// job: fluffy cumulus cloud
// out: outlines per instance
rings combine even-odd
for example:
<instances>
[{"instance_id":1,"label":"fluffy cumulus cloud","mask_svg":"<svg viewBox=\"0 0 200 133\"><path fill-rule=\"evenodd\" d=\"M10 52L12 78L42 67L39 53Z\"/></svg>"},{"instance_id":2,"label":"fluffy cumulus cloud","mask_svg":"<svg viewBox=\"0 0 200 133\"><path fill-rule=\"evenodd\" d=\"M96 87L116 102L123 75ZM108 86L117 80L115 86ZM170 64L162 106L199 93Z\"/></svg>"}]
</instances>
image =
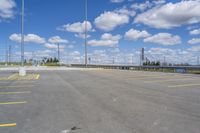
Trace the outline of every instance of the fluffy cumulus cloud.
<instances>
[{"instance_id":1,"label":"fluffy cumulus cloud","mask_svg":"<svg viewBox=\"0 0 200 133\"><path fill-rule=\"evenodd\" d=\"M190 44L200 44L200 38L193 38L187 42Z\"/></svg>"},{"instance_id":2,"label":"fluffy cumulus cloud","mask_svg":"<svg viewBox=\"0 0 200 133\"><path fill-rule=\"evenodd\" d=\"M166 3L166 0L153 0L153 3L157 5L163 4Z\"/></svg>"},{"instance_id":3,"label":"fluffy cumulus cloud","mask_svg":"<svg viewBox=\"0 0 200 133\"><path fill-rule=\"evenodd\" d=\"M145 55L148 59L153 60L158 60L162 62L163 62L163 57L165 57L165 61L169 63L173 63L178 64L185 63L196 64L196 59L197 55L196 53L199 49L200 51L200 46L199 48L195 47L197 48L190 48L185 50L181 49L177 49L163 48L159 47L157 48L151 48L145 51Z\"/></svg>"},{"instance_id":4,"label":"fluffy cumulus cloud","mask_svg":"<svg viewBox=\"0 0 200 133\"><path fill-rule=\"evenodd\" d=\"M76 37L84 39L85 38L85 34L83 33L78 33L80 34L75 34L75 38ZM91 37L88 33L87 36L87 38L90 38Z\"/></svg>"},{"instance_id":5,"label":"fluffy cumulus cloud","mask_svg":"<svg viewBox=\"0 0 200 133\"><path fill-rule=\"evenodd\" d=\"M78 22L70 24L67 24L57 28L57 30L66 31L76 33L84 33L85 31L85 26L87 23L87 31L91 32L92 30L93 32L92 25L88 20L87 22L85 21L83 22Z\"/></svg>"},{"instance_id":6,"label":"fluffy cumulus cloud","mask_svg":"<svg viewBox=\"0 0 200 133\"><path fill-rule=\"evenodd\" d=\"M115 12L119 14L127 15L132 17L136 15L136 11L132 9L128 9L125 5L124 7L117 9L113 12Z\"/></svg>"},{"instance_id":7,"label":"fluffy cumulus cloud","mask_svg":"<svg viewBox=\"0 0 200 133\"><path fill-rule=\"evenodd\" d=\"M147 1L144 3L135 3L131 5L131 9L132 7L133 9L142 11L153 6L151 2Z\"/></svg>"},{"instance_id":8,"label":"fluffy cumulus cloud","mask_svg":"<svg viewBox=\"0 0 200 133\"><path fill-rule=\"evenodd\" d=\"M95 22L96 27L104 31L111 31L115 29L116 27L121 25L126 24L129 22L129 16L127 15L114 12L113 12L107 11L109 12L105 12L103 13L95 19L94 24Z\"/></svg>"},{"instance_id":9,"label":"fluffy cumulus cloud","mask_svg":"<svg viewBox=\"0 0 200 133\"><path fill-rule=\"evenodd\" d=\"M69 43L69 41L61 38L62 37L56 36L54 36L48 39L48 43L45 38L40 37L39 35L33 34L28 34L24 36L24 39L25 43L30 43L41 44L45 47L49 49L57 49L58 47L57 43L65 44ZM12 34L9 38L10 40L20 43L21 41L21 34ZM60 45L60 48L61 50L65 48L65 45Z\"/></svg>"},{"instance_id":10,"label":"fluffy cumulus cloud","mask_svg":"<svg viewBox=\"0 0 200 133\"><path fill-rule=\"evenodd\" d=\"M119 40L122 38L120 37L122 36L118 35L113 36L112 34L106 33L102 35L100 40L92 40L88 41L88 44L92 46L113 46L119 43Z\"/></svg>"},{"instance_id":11,"label":"fluffy cumulus cloud","mask_svg":"<svg viewBox=\"0 0 200 133\"><path fill-rule=\"evenodd\" d=\"M200 52L200 46L194 46L188 49L188 50L192 52Z\"/></svg>"},{"instance_id":12,"label":"fluffy cumulus cloud","mask_svg":"<svg viewBox=\"0 0 200 133\"><path fill-rule=\"evenodd\" d=\"M113 3L121 3L125 0L109 0Z\"/></svg>"},{"instance_id":13,"label":"fluffy cumulus cloud","mask_svg":"<svg viewBox=\"0 0 200 133\"><path fill-rule=\"evenodd\" d=\"M200 33L200 27L199 29L195 29L191 31L190 32L191 35L199 35Z\"/></svg>"},{"instance_id":14,"label":"fluffy cumulus cloud","mask_svg":"<svg viewBox=\"0 0 200 133\"><path fill-rule=\"evenodd\" d=\"M3 18L3 20L6 19L13 18L14 16L14 9L16 6L16 4L14 0L0 0L0 22Z\"/></svg>"},{"instance_id":15,"label":"fluffy cumulus cloud","mask_svg":"<svg viewBox=\"0 0 200 133\"><path fill-rule=\"evenodd\" d=\"M150 34L146 31L145 30L141 31L133 29L130 29L130 30L126 32L124 36L126 38L124 39L131 40L136 40L141 38L145 38L150 36Z\"/></svg>"},{"instance_id":16,"label":"fluffy cumulus cloud","mask_svg":"<svg viewBox=\"0 0 200 133\"><path fill-rule=\"evenodd\" d=\"M45 39L46 38L43 38L35 34L28 34L24 36L24 40L26 43L30 43L43 44L46 42ZM21 42L21 34L15 34L17 33L10 35L9 39L13 41L18 42L18 43Z\"/></svg>"},{"instance_id":17,"label":"fluffy cumulus cloud","mask_svg":"<svg viewBox=\"0 0 200 133\"><path fill-rule=\"evenodd\" d=\"M57 44L46 43L43 45L47 48L52 49L58 49L58 45ZM60 49L64 49L65 47L65 45L60 45L59 47Z\"/></svg>"},{"instance_id":18,"label":"fluffy cumulus cloud","mask_svg":"<svg viewBox=\"0 0 200 133\"><path fill-rule=\"evenodd\" d=\"M148 37L144 39L144 42L149 42L158 44L163 45L174 45L179 44L181 43L181 39L178 35L174 35L167 33L158 33L158 34Z\"/></svg>"},{"instance_id":19,"label":"fluffy cumulus cloud","mask_svg":"<svg viewBox=\"0 0 200 133\"><path fill-rule=\"evenodd\" d=\"M51 43L68 43L69 41L65 39L60 38L62 37L56 36L54 36L48 39L50 40L47 40Z\"/></svg>"},{"instance_id":20,"label":"fluffy cumulus cloud","mask_svg":"<svg viewBox=\"0 0 200 133\"><path fill-rule=\"evenodd\" d=\"M135 18L134 22L137 23L142 23L149 26L157 28L162 28L167 29L175 27L180 27L178 26L185 25L199 23L200 21L200 12L199 14L200 8L200 1L198 0L188 0L186 1L182 1L175 3L168 3L161 6L157 6L145 12L140 14Z\"/></svg>"},{"instance_id":21,"label":"fluffy cumulus cloud","mask_svg":"<svg viewBox=\"0 0 200 133\"><path fill-rule=\"evenodd\" d=\"M145 11L147 9L151 8L155 6L159 6L167 2L164 0L150 0L152 1L148 0L143 3L137 3L133 2L135 3L131 5L131 8L135 10L141 11Z\"/></svg>"}]
</instances>

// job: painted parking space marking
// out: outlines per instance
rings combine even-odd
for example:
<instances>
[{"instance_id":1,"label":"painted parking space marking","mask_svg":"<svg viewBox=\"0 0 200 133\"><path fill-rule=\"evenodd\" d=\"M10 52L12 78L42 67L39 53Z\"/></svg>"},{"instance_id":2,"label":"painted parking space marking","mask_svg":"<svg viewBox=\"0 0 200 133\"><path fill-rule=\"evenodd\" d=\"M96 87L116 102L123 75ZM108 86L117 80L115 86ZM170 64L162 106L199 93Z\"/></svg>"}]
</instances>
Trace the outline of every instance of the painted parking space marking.
<instances>
[{"instance_id":1,"label":"painted parking space marking","mask_svg":"<svg viewBox=\"0 0 200 133\"><path fill-rule=\"evenodd\" d=\"M148 81L144 81L144 83L156 83L165 82L178 81L191 80L196 80L194 79L189 78L191 79L186 78L188 79L168 79L158 80Z\"/></svg>"},{"instance_id":2,"label":"painted parking space marking","mask_svg":"<svg viewBox=\"0 0 200 133\"><path fill-rule=\"evenodd\" d=\"M0 95L4 95L15 94L30 94L32 92L30 91L24 91L20 92L0 92Z\"/></svg>"},{"instance_id":3,"label":"painted parking space marking","mask_svg":"<svg viewBox=\"0 0 200 133\"><path fill-rule=\"evenodd\" d=\"M4 77L0 78L0 81L16 81L20 80L18 81L28 80L26 81L33 80L37 80L41 77L40 76L39 74L33 74L35 73L29 74L28 74L25 76L19 76L18 72L17 74L13 74L7 77Z\"/></svg>"},{"instance_id":4,"label":"painted parking space marking","mask_svg":"<svg viewBox=\"0 0 200 133\"><path fill-rule=\"evenodd\" d=\"M167 86L170 88L183 87L198 86L200 86L200 84L180 84L182 85L177 85Z\"/></svg>"},{"instance_id":5,"label":"painted parking space marking","mask_svg":"<svg viewBox=\"0 0 200 133\"><path fill-rule=\"evenodd\" d=\"M149 76L135 77L128 77L128 79L140 80L149 79L159 79L168 80L172 80L169 78L190 78L188 77L174 76L170 75L168 76Z\"/></svg>"},{"instance_id":6,"label":"painted parking space marking","mask_svg":"<svg viewBox=\"0 0 200 133\"><path fill-rule=\"evenodd\" d=\"M0 86L0 88L27 88L34 87L34 85L29 85L25 86Z\"/></svg>"},{"instance_id":7,"label":"painted parking space marking","mask_svg":"<svg viewBox=\"0 0 200 133\"><path fill-rule=\"evenodd\" d=\"M37 74L35 79L39 80L38 79L41 77L39 76L41 75Z\"/></svg>"},{"instance_id":8,"label":"painted parking space marking","mask_svg":"<svg viewBox=\"0 0 200 133\"><path fill-rule=\"evenodd\" d=\"M20 101L18 102L0 102L0 105L10 105L23 104L27 103L27 101Z\"/></svg>"},{"instance_id":9,"label":"painted parking space marking","mask_svg":"<svg viewBox=\"0 0 200 133\"><path fill-rule=\"evenodd\" d=\"M35 83L37 81L29 80L15 80L15 81L11 83ZM10 83L12 81L0 81L0 83Z\"/></svg>"},{"instance_id":10,"label":"painted parking space marking","mask_svg":"<svg viewBox=\"0 0 200 133\"><path fill-rule=\"evenodd\" d=\"M10 123L6 124L0 124L0 127L12 127L17 126L17 123Z\"/></svg>"}]
</instances>

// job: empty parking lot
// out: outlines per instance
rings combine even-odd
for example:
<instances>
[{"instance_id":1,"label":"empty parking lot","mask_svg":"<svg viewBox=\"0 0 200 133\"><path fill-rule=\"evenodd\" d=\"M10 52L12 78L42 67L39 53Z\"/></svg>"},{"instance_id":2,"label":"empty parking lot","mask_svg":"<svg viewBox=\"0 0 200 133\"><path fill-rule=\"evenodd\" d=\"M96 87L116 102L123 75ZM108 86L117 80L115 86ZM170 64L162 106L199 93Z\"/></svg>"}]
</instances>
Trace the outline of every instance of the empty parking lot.
<instances>
[{"instance_id":1,"label":"empty parking lot","mask_svg":"<svg viewBox=\"0 0 200 133\"><path fill-rule=\"evenodd\" d=\"M0 133L200 133L200 75L167 73L152 72L132 71L108 70L68 70L66 71L39 71L29 72L27 76L23 78L19 77L15 72L0 72Z\"/></svg>"}]
</instances>

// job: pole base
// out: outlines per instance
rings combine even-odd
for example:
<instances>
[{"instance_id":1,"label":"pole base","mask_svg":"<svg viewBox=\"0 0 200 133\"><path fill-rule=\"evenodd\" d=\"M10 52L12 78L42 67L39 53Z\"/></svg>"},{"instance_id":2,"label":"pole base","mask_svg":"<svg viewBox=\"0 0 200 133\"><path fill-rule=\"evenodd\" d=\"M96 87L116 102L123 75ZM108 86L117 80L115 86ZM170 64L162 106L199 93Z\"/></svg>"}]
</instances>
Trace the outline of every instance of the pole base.
<instances>
[{"instance_id":1,"label":"pole base","mask_svg":"<svg viewBox=\"0 0 200 133\"><path fill-rule=\"evenodd\" d=\"M26 76L26 71L25 67L20 67L19 70L19 76Z\"/></svg>"}]
</instances>

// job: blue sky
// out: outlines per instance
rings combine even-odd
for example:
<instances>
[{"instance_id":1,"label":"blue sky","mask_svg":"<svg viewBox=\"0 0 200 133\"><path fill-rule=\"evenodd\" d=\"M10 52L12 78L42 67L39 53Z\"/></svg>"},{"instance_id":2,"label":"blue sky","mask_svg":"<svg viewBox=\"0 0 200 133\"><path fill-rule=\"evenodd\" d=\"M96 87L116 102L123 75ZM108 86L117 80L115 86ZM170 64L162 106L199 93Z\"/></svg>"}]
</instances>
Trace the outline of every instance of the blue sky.
<instances>
[{"instance_id":1,"label":"blue sky","mask_svg":"<svg viewBox=\"0 0 200 133\"><path fill-rule=\"evenodd\" d=\"M114 63L126 63L139 64L140 50L144 46L146 57L151 60L160 60L162 63L164 56L168 62L177 63L187 63L196 64L197 56L200 56L200 0L194 0L183 1L179 0L149 0L144 1L140 0L88 0L88 46L89 56L91 59L91 63ZM25 39L26 43L25 48L26 59L34 58L39 59L49 56L56 56L56 44L61 43L61 51L62 61L66 63L83 63L84 59L84 32L85 17L84 12L84 0L25 0ZM1 56L0 60L4 60L5 46L7 44L12 46L12 60L19 60L20 46L20 24L21 20L20 16L21 4L21 0L0 0L0 48Z\"/></svg>"}]
</instances>

